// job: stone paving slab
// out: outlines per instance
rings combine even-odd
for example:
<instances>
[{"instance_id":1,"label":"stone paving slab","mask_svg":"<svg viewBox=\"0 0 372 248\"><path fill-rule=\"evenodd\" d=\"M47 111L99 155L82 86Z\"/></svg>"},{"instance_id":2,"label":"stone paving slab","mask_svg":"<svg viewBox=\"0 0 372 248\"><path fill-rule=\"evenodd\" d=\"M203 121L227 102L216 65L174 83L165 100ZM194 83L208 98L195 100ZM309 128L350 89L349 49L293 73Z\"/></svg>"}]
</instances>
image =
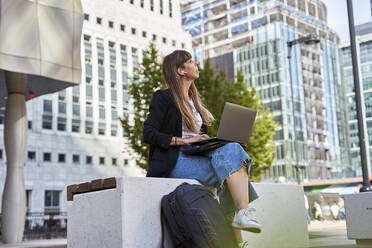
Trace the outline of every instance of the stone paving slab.
<instances>
[{"instance_id":1,"label":"stone paving slab","mask_svg":"<svg viewBox=\"0 0 372 248\"><path fill-rule=\"evenodd\" d=\"M0 243L0 248L66 248L67 246L67 240L65 239L51 239L49 240L39 240L25 241L19 244L4 244Z\"/></svg>"},{"instance_id":2,"label":"stone paving slab","mask_svg":"<svg viewBox=\"0 0 372 248\"><path fill-rule=\"evenodd\" d=\"M355 240L348 240L347 238L346 225L346 221L314 221L308 226L309 232L309 247L312 248L367 248L367 247L371 248L371 246L358 246Z\"/></svg>"},{"instance_id":3,"label":"stone paving slab","mask_svg":"<svg viewBox=\"0 0 372 248\"><path fill-rule=\"evenodd\" d=\"M309 231L309 248L372 248L372 246L358 246L354 240L347 240L346 225L345 221L327 221L321 222L317 221L313 221L308 227ZM21 244L14 245L10 245L0 244L0 248L63 248L67 248L67 239L53 239L51 240L43 240L27 241Z\"/></svg>"}]
</instances>

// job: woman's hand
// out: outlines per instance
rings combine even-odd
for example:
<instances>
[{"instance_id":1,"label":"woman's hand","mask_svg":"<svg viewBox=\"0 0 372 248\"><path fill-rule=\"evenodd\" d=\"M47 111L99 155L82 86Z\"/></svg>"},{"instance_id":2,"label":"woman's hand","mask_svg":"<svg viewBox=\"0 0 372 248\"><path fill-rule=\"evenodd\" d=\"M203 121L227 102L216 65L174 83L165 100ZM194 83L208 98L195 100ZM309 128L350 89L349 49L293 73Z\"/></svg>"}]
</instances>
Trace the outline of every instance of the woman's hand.
<instances>
[{"instance_id":1,"label":"woman's hand","mask_svg":"<svg viewBox=\"0 0 372 248\"><path fill-rule=\"evenodd\" d=\"M194 142L204 140L209 138L210 137L206 134L203 134L199 135L187 138L173 137L170 144L171 146L175 146L190 145L191 142Z\"/></svg>"},{"instance_id":2,"label":"woman's hand","mask_svg":"<svg viewBox=\"0 0 372 248\"><path fill-rule=\"evenodd\" d=\"M183 139L182 140L186 143L183 145L188 145L193 142L204 140L209 138L210 137L206 134L202 134L200 135L191 137Z\"/></svg>"}]
</instances>

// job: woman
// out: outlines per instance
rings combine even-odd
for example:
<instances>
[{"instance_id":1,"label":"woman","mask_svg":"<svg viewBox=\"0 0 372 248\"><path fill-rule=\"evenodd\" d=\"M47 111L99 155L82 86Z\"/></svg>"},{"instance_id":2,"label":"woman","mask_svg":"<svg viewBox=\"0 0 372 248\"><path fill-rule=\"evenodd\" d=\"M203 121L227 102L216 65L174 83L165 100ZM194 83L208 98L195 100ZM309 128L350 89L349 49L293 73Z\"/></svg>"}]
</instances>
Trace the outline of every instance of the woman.
<instances>
[{"instance_id":1,"label":"woman","mask_svg":"<svg viewBox=\"0 0 372 248\"><path fill-rule=\"evenodd\" d=\"M153 95L148 116L144 124L143 136L146 143L150 144L149 165L147 176L153 177L185 178L198 180L205 185L217 187L222 208L227 216L233 216L232 226L238 229L260 233L261 227L250 213L255 210L248 207L249 202L257 198L257 194L251 186L248 176L251 160L242 147L237 143L229 143L209 153L205 156L190 156L182 154L182 146L188 145L192 142L207 139L207 126L211 124L214 119L210 112L201 104L194 82L199 76L197 63L191 59L190 53L182 50L177 50L165 57L163 64L163 73L168 89L156 91Z\"/></svg>"}]
</instances>

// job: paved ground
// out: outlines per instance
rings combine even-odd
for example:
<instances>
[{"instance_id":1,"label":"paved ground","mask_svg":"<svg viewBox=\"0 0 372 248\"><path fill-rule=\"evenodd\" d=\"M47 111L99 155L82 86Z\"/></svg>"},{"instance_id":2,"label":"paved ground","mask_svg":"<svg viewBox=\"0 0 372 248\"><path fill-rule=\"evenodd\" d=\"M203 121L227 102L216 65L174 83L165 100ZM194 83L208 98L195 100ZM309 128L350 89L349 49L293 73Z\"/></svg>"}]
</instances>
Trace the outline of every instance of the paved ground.
<instances>
[{"instance_id":1,"label":"paved ground","mask_svg":"<svg viewBox=\"0 0 372 248\"><path fill-rule=\"evenodd\" d=\"M314 248L352 248L356 247L365 248L372 248L372 244L368 245L357 245L355 240L348 240L347 238L346 225L345 221L327 221L321 222L317 221L313 221L309 226L309 247Z\"/></svg>"},{"instance_id":2,"label":"paved ground","mask_svg":"<svg viewBox=\"0 0 372 248\"><path fill-rule=\"evenodd\" d=\"M309 226L309 248L372 248L372 245L362 246L358 246L354 240L347 240L346 225L344 221L339 221L335 222L331 221L317 222L319 221L313 221ZM25 242L21 244L15 245L6 245L0 244L0 248L53 248L66 248L66 239L56 239L52 240L47 240L31 241ZM275 248L274 246L269 248Z\"/></svg>"},{"instance_id":3,"label":"paved ground","mask_svg":"<svg viewBox=\"0 0 372 248\"><path fill-rule=\"evenodd\" d=\"M66 248L66 243L67 243L66 239L54 239L50 240L40 240L26 241L20 244L13 245L9 245L1 244L0 242L0 247L3 248Z\"/></svg>"}]
</instances>

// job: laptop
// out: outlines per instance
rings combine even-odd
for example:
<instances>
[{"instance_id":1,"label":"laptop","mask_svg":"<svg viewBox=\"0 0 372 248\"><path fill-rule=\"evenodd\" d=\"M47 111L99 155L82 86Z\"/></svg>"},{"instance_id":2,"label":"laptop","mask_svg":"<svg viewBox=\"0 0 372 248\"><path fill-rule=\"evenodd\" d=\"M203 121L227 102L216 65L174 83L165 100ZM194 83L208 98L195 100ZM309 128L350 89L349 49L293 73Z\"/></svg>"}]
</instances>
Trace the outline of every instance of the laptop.
<instances>
[{"instance_id":1,"label":"laptop","mask_svg":"<svg viewBox=\"0 0 372 248\"><path fill-rule=\"evenodd\" d=\"M248 144L253 128L257 112L257 110L234 104L226 102L224 108L220 122L219 129L216 137L209 138L201 141L191 142L190 145L201 145L206 144L212 142L220 141L235 142L243 144Z\"/></svg>"}]
</instances>

